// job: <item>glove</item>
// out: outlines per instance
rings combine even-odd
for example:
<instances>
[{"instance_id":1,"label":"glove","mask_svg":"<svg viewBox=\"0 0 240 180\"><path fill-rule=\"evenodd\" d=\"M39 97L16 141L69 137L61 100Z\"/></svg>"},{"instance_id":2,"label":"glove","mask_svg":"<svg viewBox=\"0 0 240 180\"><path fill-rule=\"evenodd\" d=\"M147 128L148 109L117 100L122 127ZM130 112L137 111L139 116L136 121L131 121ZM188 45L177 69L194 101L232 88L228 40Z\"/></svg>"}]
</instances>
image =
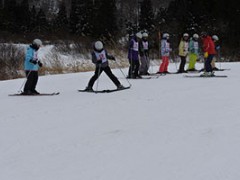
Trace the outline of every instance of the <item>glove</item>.
<instances>
[{"instance_id":1,"label":"glove","mask_svg":"<svg viewBox=\"0 0 240 180\"><path fill-rule=\"evenodd\" d=\"M111 59L111 60L116 61L116 58L112 56Z\"/></svg>"},{"instance_id":2,"label":"glove","mask_svg":"<svg viewBox=\"0 0 240 180\"><path fill-rule=\"evenodd\" d=\"M220 46L216 46L216 50L220 50Z\"/></svg>"},{"instance_id":3,"label":"glove","mask_svg":"<svg viewBox=\"0 0 240 180\"><path fill-rule=\"evenodd\" d=\"M96 64L97 63L98 64L102 64L102 60L97 60Z\"/></svg>"},{"instance_id":4,"label":"glove","mask_svg":"<svg viewBox=\"0 0 240 180\"><path fill-rule=\"evenodd\" d=\"M32 59L28 62L30 62L35 65L38 63L37 60L32 60Z\"/></svg>"},{"instance_id":5,"label":"glove","mask_svg":"<svg viewBox=\"0 0 240 180\"><path fill-rule=\"evenodd\" d=\"M207 58L208 56L208 52L205 52L204 54L204 58Z\"/></svg>"},{"instance_id":6,"label":"glove","mask_svg":"<svg viewBox=\"0 0 240 180\"><path fill-rule=\"evenodd\" d=\"M42 61L38 61L39 68L40 67L42 67L44 65L40 62Z\"/></svg>"}]
</instances>

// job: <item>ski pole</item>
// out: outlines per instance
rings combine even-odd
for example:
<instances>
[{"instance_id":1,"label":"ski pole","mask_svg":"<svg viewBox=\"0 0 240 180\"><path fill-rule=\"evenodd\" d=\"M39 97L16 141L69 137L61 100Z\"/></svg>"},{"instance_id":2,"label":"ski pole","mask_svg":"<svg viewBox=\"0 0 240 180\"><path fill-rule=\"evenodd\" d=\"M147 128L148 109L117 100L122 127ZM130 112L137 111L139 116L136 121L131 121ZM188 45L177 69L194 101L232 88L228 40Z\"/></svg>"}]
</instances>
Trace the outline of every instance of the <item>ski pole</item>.
<instances>
[{"instance_id":1,"label":"ski pole","mask_svg":"<svg viewBox=\"0 0 240 180\"><path fill-rule=\"evenodd\" d=\"M20 87L18 91L18 93L20 93L23 87L26 83L29 76L32 71L29 71L25 79L24 80L24 81Z\"/></svg>"},{"instance_id":2,"label":"ski pole","mask_svg":"<svg viewBox=\"0 0 240 180\"><path fill-rule=\"evenodd\" d=\"M115 61L115 62L117 66L118 70L119 69L126 80L128 83L130 87L131 85L131 84L128 79L127 79L125 74L116 60Z\"/></svg>"}]
</instances>

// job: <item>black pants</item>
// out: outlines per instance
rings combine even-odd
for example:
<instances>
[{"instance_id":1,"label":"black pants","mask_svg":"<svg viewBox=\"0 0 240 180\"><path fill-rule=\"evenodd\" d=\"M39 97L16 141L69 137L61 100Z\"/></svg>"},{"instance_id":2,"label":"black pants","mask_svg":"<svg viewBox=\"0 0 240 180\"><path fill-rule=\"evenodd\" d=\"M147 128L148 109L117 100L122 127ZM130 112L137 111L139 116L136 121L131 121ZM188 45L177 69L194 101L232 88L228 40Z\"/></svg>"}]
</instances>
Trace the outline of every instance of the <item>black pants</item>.
<instances>
[{"instance_id":1,"label":"black pants","mask_svg":"<svg viewBox=\"0 0 240 180\"><path fill-rule=\"evenodd\" d=\"M34 91L36 87L38 80L38 71L25 71L25 75L26 73L27 80L24 87L24 92L29 91Z\"/></svg>"},{"instance_id":2,"label":"black pants","mask_svg":"<svg viewBox=\"0 0 240 180\"><path fill-rule=\"evenodd\" d=\"M128 76L130 77L134 77L132 76L137 77L139 74L139 69L140 65L139 60L129 60L130 68L129 66Z\"/></svg>"},{"instance_id":3,"label":"black pants","mask_svg":"<svg viewBox=\"0 0 240 180\"><path fill-rule=\"evenodd\" d=\"M182 72L186 71L184 70L186 62L186 57L184 56L180 56L181 60L180 65L178 72L182 73Z\"/></svg>"},{"instance_id":4,"label":"black pants","mask_svg":"<svg viewBox=\"0 0 240 180\"><path fill-rule=\"evenodd\" d=\"M120 83L116 76L113 74L109 66L105 67L102 67L96 66L95 73L90 80L88 84L88 87L93 87L94 83L99 77L101 74L103 70L107 75L113 82L117 87L121 84Z\"/></svg>"}]
</instances>

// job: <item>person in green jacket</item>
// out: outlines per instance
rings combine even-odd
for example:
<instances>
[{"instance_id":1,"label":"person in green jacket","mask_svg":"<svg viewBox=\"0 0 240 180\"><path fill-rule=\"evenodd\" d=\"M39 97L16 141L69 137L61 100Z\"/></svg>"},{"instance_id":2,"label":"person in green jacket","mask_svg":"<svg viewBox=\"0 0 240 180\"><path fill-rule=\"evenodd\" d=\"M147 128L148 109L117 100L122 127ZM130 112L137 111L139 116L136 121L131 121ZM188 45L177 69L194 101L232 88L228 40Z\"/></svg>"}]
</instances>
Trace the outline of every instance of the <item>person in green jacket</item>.
<instances>
[{"instance_id":1,"label":"person in green jacket","mask_svg":"<svg viewBox=\"0 0 240 180\"><path fill-rule=\"evenodd\" d=\"M196 71L195 66L197 60L199 55L199 44L198 39L199 41L199 36L198 34L194 34L192 38L190 39L189 46L189 62L188 71Z\"/></svg>"},{"instance_id":2,"label":"person in green jacket","mask_svg":"<svg viewBox=\"0 0 240 180\"><path fill-rule=\"evenodd\" d=\"M179 55L181 59L181 60L178 72L176 73L187 73L184 68L185 68L186 60L186 59L188 55L189 43L188 38L189 40L189 35L188 33L184 33L179 45Z\"/></svg>"}]
</instances>

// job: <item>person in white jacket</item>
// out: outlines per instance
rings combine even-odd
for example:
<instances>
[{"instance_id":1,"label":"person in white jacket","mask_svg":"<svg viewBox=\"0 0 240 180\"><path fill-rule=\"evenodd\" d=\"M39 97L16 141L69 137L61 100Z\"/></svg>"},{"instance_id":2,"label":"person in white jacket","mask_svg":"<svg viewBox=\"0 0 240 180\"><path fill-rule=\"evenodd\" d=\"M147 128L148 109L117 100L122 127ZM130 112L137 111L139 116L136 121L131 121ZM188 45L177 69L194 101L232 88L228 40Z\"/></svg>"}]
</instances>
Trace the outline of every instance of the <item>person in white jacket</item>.
<instances>
[{"instance_id":1,"label":"person in white jacket","mask_svg":"<svg viewBox=\"0 0 240 180\"><path fill-rule=\"evenodd\" d=\"M161 41L161 52L162 62L159 68L159 71L157 73L161 74L168 73L169 58L170 54L170 53L172 50L170 46L169 39L170 35L168 33L164 33L163 36L162 40Z\"/></svg>"}]
</instances>

